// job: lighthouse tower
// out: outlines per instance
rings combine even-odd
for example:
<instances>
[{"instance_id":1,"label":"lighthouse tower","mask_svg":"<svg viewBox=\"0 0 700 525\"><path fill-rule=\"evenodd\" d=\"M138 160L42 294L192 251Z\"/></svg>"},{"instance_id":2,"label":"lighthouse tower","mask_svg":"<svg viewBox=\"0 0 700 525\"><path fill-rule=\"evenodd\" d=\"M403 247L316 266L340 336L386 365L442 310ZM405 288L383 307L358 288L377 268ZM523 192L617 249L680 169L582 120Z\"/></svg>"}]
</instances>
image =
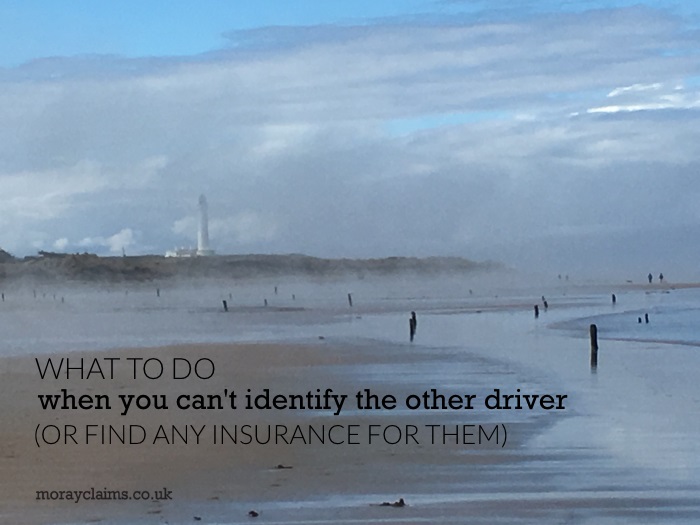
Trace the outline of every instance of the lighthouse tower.
<instances>
[{"instance_id":1,"label":"lighthouse tower","mask_svg":"<svg viewBox=\"0 0 700 525\"><path fill-rule=\"evenodd\" d=\"M199 206L200 216L198 236L197 256L210 256L215 254L214 250L211 250L209 246L208 221L208 207L206 198L204 195L200 195L199 200Z\"/></svg>"}]
</instances>

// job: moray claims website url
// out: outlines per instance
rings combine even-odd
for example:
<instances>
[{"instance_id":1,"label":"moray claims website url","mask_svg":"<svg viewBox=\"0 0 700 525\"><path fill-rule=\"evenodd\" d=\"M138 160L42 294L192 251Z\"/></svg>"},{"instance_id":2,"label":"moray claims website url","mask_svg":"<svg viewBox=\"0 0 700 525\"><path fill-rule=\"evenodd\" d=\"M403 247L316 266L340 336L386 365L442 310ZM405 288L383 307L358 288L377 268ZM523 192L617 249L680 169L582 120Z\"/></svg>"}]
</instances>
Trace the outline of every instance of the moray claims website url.
<instances>
[{"instance_id":1,"label":"moray claims website url","mask_svg":"<svg viewBox=\"0 0 700 525\"><path fill-rule=\"evenodd\" d=\"M86 490L52 490L54 491L42 490L36 491L36 500L43 501L72 501L76 503L83 501L130 501L134 500L147 501L155 501L172 500L172 491L165 488L152 491L144 490L125 491L104 489L95 489L94 487Z\"/></svg>"}]
</instances>

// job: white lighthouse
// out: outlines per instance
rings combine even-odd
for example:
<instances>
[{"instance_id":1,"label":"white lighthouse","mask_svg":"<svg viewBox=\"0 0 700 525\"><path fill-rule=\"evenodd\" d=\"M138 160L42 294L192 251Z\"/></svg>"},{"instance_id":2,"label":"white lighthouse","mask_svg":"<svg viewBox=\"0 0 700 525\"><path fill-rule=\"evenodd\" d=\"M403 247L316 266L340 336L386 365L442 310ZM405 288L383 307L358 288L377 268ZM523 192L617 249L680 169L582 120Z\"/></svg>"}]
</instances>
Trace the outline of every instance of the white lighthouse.
<instances>
[{"instance_id":1,"label":"white lighthouse","mask_svg":"<svg viewBox=\"0 0 700 525\"><path fill-rule=\"evenodd\" d=\"M198 242L196 256L210 256L215 254L214 250L211 250L209 246L208 221L208 207L206 197L202 194L199 198L199 206L200 216L198 236Z\"/></svg>"}]
</instances>

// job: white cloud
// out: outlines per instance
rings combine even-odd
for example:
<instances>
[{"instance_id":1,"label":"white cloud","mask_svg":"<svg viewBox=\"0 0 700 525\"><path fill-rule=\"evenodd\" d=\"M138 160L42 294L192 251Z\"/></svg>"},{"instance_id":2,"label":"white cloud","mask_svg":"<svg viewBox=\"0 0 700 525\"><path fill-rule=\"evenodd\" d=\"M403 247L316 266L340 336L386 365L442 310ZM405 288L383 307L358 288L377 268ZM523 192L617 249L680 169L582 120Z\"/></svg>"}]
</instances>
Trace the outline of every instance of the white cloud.
<instances>
[{"instance_id":1,"label":"white cloud","mask_svg":"<svg viewBox=\"0 0 700 525\"><path fill-rule=\"evenodd\" d=\"M81 195L91 193L105 188L107 183L103 176L99 164L93 161L82 160L75 164L63 168L40 170L28 170L4 174L0 173L0 182L2 189L0 193L0 204L5 211L4 218L11 216L33 220L47 220L57 217L71 206L73 199Z\"/></svg>"},{"instance_id":2,"label":"white cloud","mask_svg":"<svg viewBox=\"0 0 700 525\"><path fill-rule=\"evenodd\" d=\"M160 253L175 246L196 244L198 195L204 192L209 200L211 243L220 253L240 251L303 252L331 257L445 253L496 258L517 265L528 250L534 260L546 251L527 243L568 236L607 238L625 232L633 242L661 243L644 235L650 227L671 228L697 224L696 203L689 196L700 192L698 143L700 139L700 94L689 78L700 76L697 57L673 51L697 47L683 20L658 9L632 8L485 22L459 19L447 23L398 20L355 27L268 28L246 33L247 47L193 57L140 61L102 57L94 60L58 58L51 62L52 77L40 63L0 72L0 246L16 253L32 252L32 241L64 246L64 239L83 239L75 246L110 251L151 249ZM446 125L419 125L439 115L468 115L458 122L445 118ZM412 122L414 127L401 133L389 133L387 123ZM568 251L551 249L550 264ZM582 261L588 254L576 253L567 260Z\"/></svg>"},{"instance_id":3,"label":"white cloud","mask_svg":"<svg viewBox=\"0 0 700 525\"><path fill-rule=\"evenodd\" d=\"M676 84L655 83L648 85L634 85L615 89L609 93L607 97L615 97L622 100L617 104L601 106L588 109L587 113L609 113L662 110L673 109L691 109L700 108L700 91L686 90L684 86Z\"/></svg>"},{"instance_id":4,"label":"white cloud","mask_svg":"<svg viewBox=\"0 0 700 525\"><path fill-rule=\"evenodd\" d=\"M67 238L63 237L56 240L53 244L53 248L56 250L60 251L64 251L69 244L69 242Z\"/></svg>"},{"instance_id":5,"label":"white cloud","mask_svg":"<svg viewBox=\"0 0 700 525\"><path fill-rule=\"evenodd\" d=\"M625 93L633 92L656 91L660 90L664 85L660 83L654 83L652 84L635 84L630 86L620 87L613 90L606 96L611 97L615 97Z\"/></svg>"},{"instance_id":6,"label":"white cloud","mask_svg":"<svg viewBox=\"0 0 700 525\"><path fill-rule=\"evenodd\" d=\"M93 237L86 237L79 241L76 245L80 247L96 249L94 248L104 247L108 248L110 253L122 253L122 250L131 247L135 242L135 232L130 228L125 228L106 238L101 236Z\"/></svg>"},{"instance_id":7,"label":"white cloud","mask_svg":"<svg viewBox=\"0 0 700 525\"><path fill-rule=\"evenodd\" d=\"M106 244L109 248L110 252L117 253L131 246L135 241L134 232L130 228L126 228L106 239Z\"/></svg>"}]
</instances>

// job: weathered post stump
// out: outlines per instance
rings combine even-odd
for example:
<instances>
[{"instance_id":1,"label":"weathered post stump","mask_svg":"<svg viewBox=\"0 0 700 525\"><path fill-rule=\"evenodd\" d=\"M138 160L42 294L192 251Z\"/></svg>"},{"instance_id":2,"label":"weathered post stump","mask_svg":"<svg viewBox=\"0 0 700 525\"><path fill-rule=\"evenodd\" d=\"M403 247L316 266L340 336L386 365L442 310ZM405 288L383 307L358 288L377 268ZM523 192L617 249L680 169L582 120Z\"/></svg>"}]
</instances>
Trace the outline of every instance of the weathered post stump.
<instances>
[{"instance_id":1,"label":"weathered post stump","mask_svg":"<svg viewBox=\"0 0 700 525\"><path fill-rule=\"evenodd\" d=\"M589 328L590 340L591 351L590 356L590 365L592 369L597 368L598 344L597 324L591 324Z\"/></svg>"}]
</instances>

